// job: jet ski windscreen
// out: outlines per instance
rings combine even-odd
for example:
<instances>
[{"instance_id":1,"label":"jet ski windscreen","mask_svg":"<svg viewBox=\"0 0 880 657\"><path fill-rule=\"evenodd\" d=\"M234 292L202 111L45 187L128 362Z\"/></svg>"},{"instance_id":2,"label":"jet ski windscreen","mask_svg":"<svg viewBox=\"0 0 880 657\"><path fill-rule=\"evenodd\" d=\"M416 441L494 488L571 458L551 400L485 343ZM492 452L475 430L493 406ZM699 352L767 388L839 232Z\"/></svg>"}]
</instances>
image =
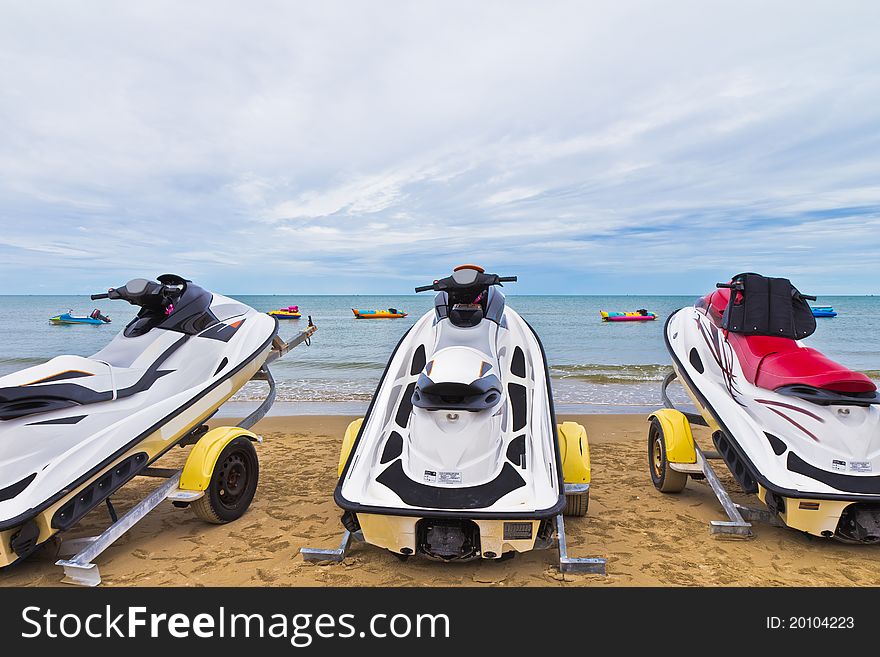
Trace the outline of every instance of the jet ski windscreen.
<instances>
[{"instance_id":1,"label":"jet ski windscreen","mask_svg":"<svg viewBox=\"0 0 880 657\"><path fill-rule=\"evenodd\" d=\"M765 277L751 272L733 277L734 287L731 291L730 298L722 320L722 327L731 332L744 334L783 337L796 340L806 338L816 331L816 321L806 300L788 279Z\"/></svg>"}]
</instances>

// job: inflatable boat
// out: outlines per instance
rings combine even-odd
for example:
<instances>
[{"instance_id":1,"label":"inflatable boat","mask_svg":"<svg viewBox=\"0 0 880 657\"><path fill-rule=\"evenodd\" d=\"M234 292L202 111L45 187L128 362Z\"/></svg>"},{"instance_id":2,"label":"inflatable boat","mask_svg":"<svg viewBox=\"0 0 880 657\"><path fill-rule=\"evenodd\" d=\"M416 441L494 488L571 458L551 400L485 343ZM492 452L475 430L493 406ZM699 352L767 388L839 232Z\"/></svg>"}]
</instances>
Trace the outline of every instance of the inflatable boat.
<instances>
[{"instance_id":1,"label":"inflatable boat","mask_svg":"<svg viewBox=\"0 0 880 657\"><path fill-rule=\"evenodd\" d=\"M640 310L629 312L599 311L603 321L610 322L648 321L652 321L656 319L657 315L641 308Z\"/></svg>"},{"instance_id":2,"label":"inflatable boat","mask_svg":"<svg viewBox=\"0 0 880 657\"><path fill-rule=\"evenodd\" d=\"M357 319L383 319L402 318L407 316L407 313L399 311L393 308L390 308L386 310L351 309Z\"/></svg>"}]
</instances>

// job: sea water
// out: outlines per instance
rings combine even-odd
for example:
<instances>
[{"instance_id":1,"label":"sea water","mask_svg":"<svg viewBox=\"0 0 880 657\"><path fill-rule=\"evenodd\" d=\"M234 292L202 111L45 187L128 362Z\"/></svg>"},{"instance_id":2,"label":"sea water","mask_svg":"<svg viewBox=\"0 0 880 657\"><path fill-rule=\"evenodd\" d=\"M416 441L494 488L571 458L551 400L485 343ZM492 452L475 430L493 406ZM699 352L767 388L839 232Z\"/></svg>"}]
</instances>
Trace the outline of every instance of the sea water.
<instances>
[{"instance_id":1,"label":"sea water","mask_svg":"<svg viewBox=\"0 0 880 657\"><path fill-rule=\"evenodd\" d=\"M671 368L662 335L665 319L677 309L694 303L695 296L522 296L510 294L507 302L533 326L541 339L547 355L557 409L561 412L641 412L658 405L660 384ZM280 320L281 337L293 336L311 317L318 328L310 346L300 346L271 367L278 385L277 410L293 413L363 413L378 383L391 352L406 330L432 307L433 294L401 296L235 296L241 301L261 311L298 304L304 318L297 320ZM134 317L137 308L120 301L93 302L80 296L0 296L0 376L62 354L91 355L103 346ZM820 298L821 305L832 305L840 314L835 318L817 318L818 330L803 343L821 350L833 359L876 378L880 377L880 297L829 297ZM48 318L71 309L85 316L96 306L113 319L111 325L52 325ZM630 311L643 308L658 314L657 321L612 323L601 322L599 310ZM382 309L392 307L409 313L408 317L391 320L356 320L351 308ZM251 382L234 397L245 410L264 395L265 383ZM673 387L673 398L684 402L682 390Z\"/></svg>"}]
</instances>

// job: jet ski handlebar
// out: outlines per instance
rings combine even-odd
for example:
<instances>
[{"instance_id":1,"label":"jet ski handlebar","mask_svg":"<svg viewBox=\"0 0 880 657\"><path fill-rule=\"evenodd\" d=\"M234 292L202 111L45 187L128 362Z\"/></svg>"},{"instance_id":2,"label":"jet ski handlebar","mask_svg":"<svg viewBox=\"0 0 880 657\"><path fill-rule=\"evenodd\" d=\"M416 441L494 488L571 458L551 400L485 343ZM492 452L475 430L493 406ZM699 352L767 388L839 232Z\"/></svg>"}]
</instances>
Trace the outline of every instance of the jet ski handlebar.
<instances>
[{"instance_id":1,"label":"jet ski handlebar","mask_svg":"<svg viewBox=\"0 0 880 657\"><path fill-rule=\"evenodd\" d=\"M151 281L144 279L134 279L119 288L109 288L107 293L94 294L90 296L92 300L105 299L128 301L130 304L147 308L165 310L180 296L184 289L183 285L175 283L173 284Z\"/></svg>"},{"instance_id":2,"label":"jet ski handlebar","mask_svg":"<svg viewBox=\"0 0 880 657\"><path fill-rule=\"evenodd\" d=\"M729 289L739 291L744 291L744 284L740 281L736 281L729 283L716 283L716 288ZM816 301L817 297L813 295L806 295L798 292L799 296L803 299L809 301Z\"/></svg>"},{"instance_id":3,"label":"jet ski handlebar","mask_svg":"<svg viewBox=\"0 0 880 657\"><path fill-rule=\"evenodd\" d=\"M479 287L486 287L494 285L500 285L505 282L517 282L517 276L509 276L503 277L496 274L487 274L470 270L465 270L472 273L463 275L456 272L451 276L441 279L435 280L432 284L416 287L414 291L418 293L429 291L445 291L453 289L463 289Z\"/></svg>"}]
</instances>

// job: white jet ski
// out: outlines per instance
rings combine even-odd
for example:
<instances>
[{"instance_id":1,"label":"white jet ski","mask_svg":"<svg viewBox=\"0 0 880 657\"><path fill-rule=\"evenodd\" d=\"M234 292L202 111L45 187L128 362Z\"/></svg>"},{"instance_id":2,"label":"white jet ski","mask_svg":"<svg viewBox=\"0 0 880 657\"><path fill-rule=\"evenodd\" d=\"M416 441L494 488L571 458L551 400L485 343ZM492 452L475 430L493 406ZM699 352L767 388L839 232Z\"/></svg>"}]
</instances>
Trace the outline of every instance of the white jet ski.
<instances>
[{"instance_id":1,"label":"white jet ski","mask_svg":"<svg viewBox=\"0 0 880 657\"><path fill-rule=\"evenodd\" d=\"M140 308L137 315L106 347L89 357L65 355L0 378L0 568L28 556L54 535L68 529L96 506L107 503L114 522L117 518L109 496L136 475L152 472L151 463L176 445L197 443L198 462L187 462L180 487L168 485L167 497L177 490L179 505L191 502L198 515L212 522L226 522L243 515L255 493L258 469L251 433L240 429L207 433L203 423L230 397L262 369L274 347L290 347L276 338L277 320L235 300L208 291L176 275L162 275L155 281L138 279L93 297L124 300ZM184 494L188 479L192 495ZM262 378L272 378L264 368Z\"/></svg>"},{"instance_id":2,"label":"white jet ski","mask_svg":"<svg viewBox=\"0 0 880 657\"><path fill-rule=\"evenodd\" d=\"M497 287L517 277L499 277L471 264L457 267L453 274L415 291L437 291L434 308L415 323L395 348L365 418L351 424L343 443L335 502L345 511L342 521L347 530L340 551L302 549L307 561L341 560L351 537L385 548L402 557L419 554L444 561L499 558L554 544L557 534L564 539L561 513L586 514L590 477L587 434L581 425L566 423L557 429L549 377L542 346L534 330L510 307ZM561 541L564 570L602 571L603 560L568 560Z\"/></svg>"},{"instance_id":3,"label":"white jet ski","mask_svg":"<svg viewBox=\"0 0 880 657\"><path fill-rule=\"evenodd\" d=\"M862 373L853 371L800 342L817 329L808 300L786 279L741 273L691 306L675 312L666 323L665 338L675 372L664 385L663 397L668 407L652 415L648 442L651 476L656 487L663 492L680 492L691 476L706 477L729 514L729 522L713 522L713 533L751 536L750 519L764 519L815 535L863 543L880 542L880 399L874 382ZM707 462L713 458L723 460L744 492L756 494L767 509L734 505ZM700 415L683 414L673 409L665 387L677 377L699 410ZM709 455L694 444L690 424L709 426L716 451Z\"/></svg>"}]
</instances>

